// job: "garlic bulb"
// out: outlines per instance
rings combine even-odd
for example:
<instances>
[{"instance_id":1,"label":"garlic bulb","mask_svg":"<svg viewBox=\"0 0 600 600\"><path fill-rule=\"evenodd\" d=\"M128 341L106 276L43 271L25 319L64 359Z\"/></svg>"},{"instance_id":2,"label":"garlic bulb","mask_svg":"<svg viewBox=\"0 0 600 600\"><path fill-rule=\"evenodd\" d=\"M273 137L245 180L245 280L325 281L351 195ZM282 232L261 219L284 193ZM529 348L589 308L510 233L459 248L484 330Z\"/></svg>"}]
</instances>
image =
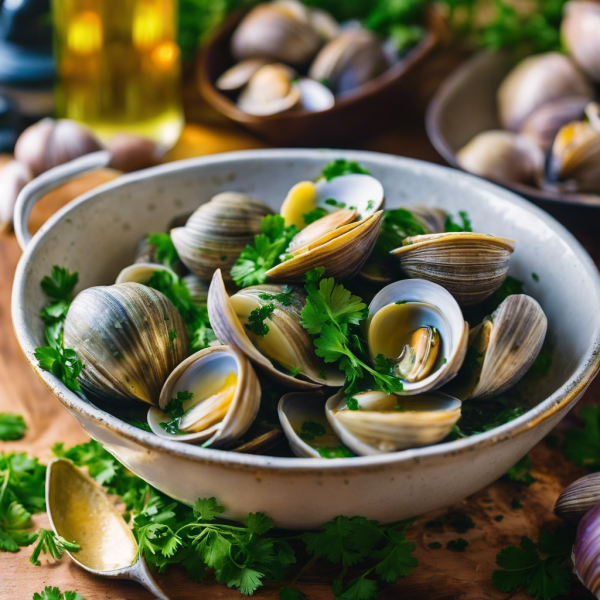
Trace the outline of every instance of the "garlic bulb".
<instances>
[{"instance_id":1,"label":"garlic bulb","mask_svg":"<svg viewBox=\"0 0 600 600\"><path fill-rule=\"evenodd\" d=\"M595 81L600 81L600 6L597 2L571 1L564 6L564 15L561 25L561 36L571 56L580 68Z\"/></svg>"},{"instance_id":2,"label":"garlic bulb","mask_svg":"<svg viewBox=\"0 0 600 600\"><path fill-rule=\"evenodd\" d=\"M544 163L544 155L541 149L531 140L527 137L507 131L495 130L481 133L476 136L456 154L456 159L460 167L469 172L482 177L496 181L504 182L533 183L542 177Z\"/></svg>"},{"instance_id":3,"label":"garlic bulb","mask_svg":"<svg viewBox=\"0 0 600 600\"><path fill-rule=\"evenodd\" d=\"M557 52L552 52L529 57L520 62L506 77L498 89L497 98L500 121L504 128L514 131L519 131L524 122L534 111L545 103L569 96L584 96L588 98L592 98L592 89L585 77L569 57Z\"/></svg>"},{"instance_id":4,"label":"garlic bulb","mask_svg":"<svg viewBox=\"0 0 600 600\"><path fill-rule=\"evenodd\" d=\"M14 208L18 195L28 182L32 180L33 176L29 168L23 163L13 160L6 164L0 173L0 232L9 230L12 227Z\"/></svg>"},{"instance_id":5,"label":"garlic bulb","mask_svg":"<svg viewBox=\"0 0 600 600\"><path fill-rule=\"evenodd\" d=\"M52 168L89 153L101 150L102 146L89 129L74 121L68 120L55 120L46 118L31 126L24 131L17 141L15 148L15 158L28 166L34 177Z\"/></svg>"}]
</instances>

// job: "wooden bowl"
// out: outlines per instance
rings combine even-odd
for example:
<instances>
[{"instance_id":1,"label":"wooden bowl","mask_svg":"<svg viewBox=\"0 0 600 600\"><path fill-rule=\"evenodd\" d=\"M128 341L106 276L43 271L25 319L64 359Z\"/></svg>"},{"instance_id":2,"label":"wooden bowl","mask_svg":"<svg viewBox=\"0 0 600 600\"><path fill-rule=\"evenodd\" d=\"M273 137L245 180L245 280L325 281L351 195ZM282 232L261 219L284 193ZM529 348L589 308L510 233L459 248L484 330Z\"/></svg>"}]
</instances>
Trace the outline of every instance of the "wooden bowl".
<instances>
[{"instance_id":1,"label":"wooden bowl","mask_svg":"<svg viewBox=\"0 0 600 600\"><path fill-rule=\"evenodd\" d=\"M512 54L484 52L475 55L452 73L440 87L428 107L426 117L426 129L431 142L441 156L452 166L460 168L456 160L456 153L476 135L487 130L501 129L497 114L496 93L501 82L515 64ZM502 185L549 209L567 206L600 208L600 196L592 194L562 193L544 190L525 184L503 181L496 181Z\"/></svg>"},{"instance_id":2,"label":"wooden bowl","mask_svg":"<svg viewBox=\"0 0 600 600\"><path fill-rule=\"evenodd\" d=\"M419 82L415 77L426 58L430 56L439 42L446 24L437 10L431 9L426 12L427 31L422 41L400 61L381 75L349 94L336 98L335 106L328 110L318 112L296 111L266 116L257 116L248 114L239 109L231 97L215 88L215 82L220 75L235 62L230 52L230 38L244 14L240 13L233 15L213 36L201 53L198 71L199 88L204 98L219 112L277 145L284 146L307 146L330 145L349 142L366 135L388 128L390 120L397 121L412 108L411 99Z\"/></svg>"}]
</instances>

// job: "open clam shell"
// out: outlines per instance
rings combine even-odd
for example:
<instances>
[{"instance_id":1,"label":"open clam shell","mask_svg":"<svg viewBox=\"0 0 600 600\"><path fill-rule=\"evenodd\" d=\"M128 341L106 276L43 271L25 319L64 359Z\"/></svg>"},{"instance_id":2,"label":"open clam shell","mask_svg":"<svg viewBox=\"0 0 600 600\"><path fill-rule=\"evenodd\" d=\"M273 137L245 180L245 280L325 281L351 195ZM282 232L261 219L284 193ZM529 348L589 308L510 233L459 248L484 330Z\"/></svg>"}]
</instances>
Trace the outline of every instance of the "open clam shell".
<instances>
[{"instance_id":1,"label":"open clam shell","mask_svg":"<svg viewBox=\"0 0 600 600\"><path fill-rule=\"evenodd\" d=\"M202 443L206 446L225 446L244 434L256 418L260 404L261 390L257 377L247 357L236 348L228 346L215 346L203 350L191 356L181 363L170 375L162 389L159 403L160 409L152 407L148 413L148 423L154 433L162 437L188 443ZM161 424L172 420L164 410L177 394L185 391L192 393L192 398L183 402L183 407L186 412L180 419L178 427L182 433L169 433Z\"/></svg>"},{"instance_id":2,"label":"open clam shell","mask_svg":"<svg viewBox=\"0 0 600 600\"><path fill-rule=\"evenodd\" d=\"M420 394L430 390L437 389L455 377L463 363L467 347L469 328L455 299L441 286L425 280L403 280L391 284L382 289L373 299L369 307L369 318L367 322L367 340L370 354L373 359L382 354L385 358L394 362L394 369L403 365L404 351L407 344L409 353L413 347L412 334L427 328L437 330L437 347L424 355L414 355L413 362L418 372L418 376L403 380L404 395ZM423 368L418 368L420 360ZM395 375L406 373L402 371Z\"/></svg>"},{"instance_id":3,"label":"open clam shell","mask_svg":"<svg viewBox=\"0 0 600 600\"><path fill-rule=\"evenodd\" d=\"M218 89L225 91L230 91L237 90L244 87L250 80L257 71L267 64L267 60L258 58L241 61L228 69L216 80L215 85Z\"/></svg>"},{"instance_id":4,"label":"open clam shell","mask_svg":"<svg viewBox=\"0 0 600 600\"><path fill-rule=\"evenodd\" d=\"M450 292L462 306L472 305L483 301L498 289L508 274L509 262L516 245L514 240L502 237L470 232L458 232L423 235L410 237L403 241L403 246L392 251L391 254L399 259L401 268L408 277L428 280L440 285Z\"/></svg>"},{"instance_id":5,"label":"open clam shell","mask_svg":"<svg viewBox=\"0 0 600 600\"><path fill-rule=\"evenodd\" d=\"M302 282L306 273L310 270L317 267L325 267L324 277L333 277L337 279L348 279L358 273L370 254L376 242L381 223L382 210L360 221L345 225L327 233L311 243L306 245L290 259L270 269L266 274L272 281L295 282Z\"/></svg>"},{"instance_id":6,"label":"open clam shell","mask_svg":"<svg viewBox=\"0 0 600 600\"><path fill-rule=\"evenodd\" d=\"M278 413L281 424L291 449L296 456L311 458L338 458L352 456L351 452L343 445L331 427L325 415L325 395L321 392L293 392L282 396L278 406Z\"/></svg>"},{"instance_id":7,"label":"open clam shell","mask_svg":"<svg viewBox=\"0 0 600 600\"><path fill-rule=\"evenodd\" d=\"M449 434L461 415L461 401L439 392L429 392L418 396L408 397L400 397L377 391L369 391L354 396L360 409L351 411L347 406L343 391L327 399L325 407L326 416L332 428L343 443L358 455L371 455L392 452L410 448L432 445L441 441Z\"/></svg>"},{"instance_id":8,"label":"open clam shell","mask_svg":"<svg viewBox=\"0 0 600 600\"><path fill-rule=\"evenodd\" d=\"M208 298L208 309L210 321L216 336L222 343L237 347L270 378L287 388L309 390L318 388L324 385L337 387L343 385L344 377L339 371L333 369L316 356L313 343L308 333L300 324L300 311L302 307L302 294L300 290L293 293L291 305L286 307L275 301L275 309L269 318L264 321L270 331L262 338L253 334L245 327L249 313L253 310L272 301L260 298L260 295L271 295L283 292L283 286L266 285L243 289L230 298L225 287L221 272L217 270L211 283ZM277 368L266 354L276 357L280 365L284 363L288 370L298 369L298 378Z\"/></svg>"},{"instance_id":9,"label":"open clam shell","mask_svg":"<svg viewBox=\"0 0 600 600\"><path fill-rule=\"evenodd\" d=\"M380 210L384 201L384 192L382 184L374 177L364 174L350 174L337 177L328 181L324 178L320 178L317 182L307 181L299 182L291 188L281 206L280 213L284 218L286 226L293 224L301 229L306 226L304 215L316 209L322 209L329 213L343 209L356 210L359 219L364 219Z\"/></svg>"},{"instance_id":10,"label":"open clam shell","mask_svg":"<svg viewBox=\"0 0 600 600\"><path fill-rule=\"evenodd\" d=\"M160 271L167 272L175 278L178 277L173 270L161 264L145 262L146 263L138 262L124 268L119 274L115 282L116 284L127 283L137 283L146 285L156 271Z\"/></svg>"},{"instance_id":11,"label":"open clam shell","mask_svg":"<svg viewBox=\"0 0 600 600\"><path fill-rule=\"evenodd\" d=\"M516 384L527 372L537 357L542 347L547 329L547 319L539 303L529 296L521 294L508 296L493 314L472 330L469 337L469 357L457 379L451 385L450 392L463 400L471 398L489 398L499 395Z\"/></svg>"},{"instance_id":12,"label":"open clam shell","mask_svg":"<svg viewBox=\"0 0 600 600\"><path fill-rule=\"evenodd\" d=\"M105 287L92 287L81 292L71 304L64 323L64 346L76 351L84 366L79 378L84 391L105 399L114 401L133 400L158 405L160 392L166 379L176 366L188 355L188 332L186 324L172 303L160 292L138 283L123 283Z\"/></svg>"},{"instance_id":13,"label":"open clam shell","mask_svg":"<svg viewBox=\"0 0 600 600\"><path fill-rule=\"evenodd\" d=\"M238 192L224 192L215 196L208 202L199 207L191 216L183 227L178 227L171 230L172 241L182 261L190 271L202 280L209 281L215 271L220 268L224 271L226 280L230 283L229 272L245 246L252 243L255 235L261 233L260 224L262 218L273 213L271 209L253 197Z\"/></svg>"}]
</instances>

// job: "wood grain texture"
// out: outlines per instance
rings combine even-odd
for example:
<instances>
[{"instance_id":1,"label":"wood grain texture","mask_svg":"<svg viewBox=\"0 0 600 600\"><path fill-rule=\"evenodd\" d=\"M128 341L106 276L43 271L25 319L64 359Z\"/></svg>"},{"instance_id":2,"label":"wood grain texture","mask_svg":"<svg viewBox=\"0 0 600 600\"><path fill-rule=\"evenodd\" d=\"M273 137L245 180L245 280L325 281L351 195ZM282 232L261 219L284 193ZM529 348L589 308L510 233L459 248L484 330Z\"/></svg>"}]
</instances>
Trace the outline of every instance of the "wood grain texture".
<instances>
[{"instance_id":1,"label":"wood grain texture","mask_svg":"<svg viewBox=\"0 0 600 600\"><path fill-rule=\"evenodd\" d=\"M523 591L513 595L498 592L491 583L496 553L508 543L518 544L522 534L535 539L541 527L557 525L558 519L552 516L551 509L561 489L584 473L564 461L558 450L551 450L542 443L532 451L533 473L537 480L527 489L501 480L451 508L423 515L409 530L409 539L417 544L416 556L421 564L410 576L381 588L380 597L384 599L425 600L523 600L528 597ZM21 353L13 333L10 317L10 294L15 267L21 253L13 235L0 234L0 410L23 414L29 426L25 439L16 442L0 444L0 449L26 451L46 462L50 457L49 447L56 442L63 442L68 446L86 441L87 437L68 413L50 394L36 378ZM153 597L135 583L110 581L84 573L66 558L57 563L42 559L43 568L33 567L28 561L31 550L26 548L15 554L0 553L0 600L28 600L47 585L78 591L88 600L146 600ZM215 119L214 123L186 127L181 143L169 154L172 159L220 151L263 146L261 142ZM239 599L240 594L210 580L201 584L191 583L180 569L174 568L157 579L173 600L220 599ZM421 126L417 125L412 130L394 131L363 144L365 148L439 161L426 139ZM69 184L45 198L34 211L31 221L33 231L59 207L83 192L115 176L115 172L101 172ZM318 562L304 572L296 585L311 600L332 599L331 582L338 572L328 564ZM460 535L448 525L449 514L467 514L477 526ZM595 233L575 232L596 260L600 259L600 241ZM277 599L281 584L270 583L255 595L262 599ZM464 554L445 549L446 543L460 536L470 543ZM583 402L596 405L600 399L600 378L588 391ZM588 592L578 584L574 584L571 599L591 598ZM510 505L513 498L517 498L525 504L521 510L512 510ZM575 419L571 414L558 427L563 429L573 425ZM46 515L35 516L36 526L48 526ZM443 527L428 527L427 522L441 519ZM435 551L427 546L433 542L440 542L444 547ZM505 517L500 523L493 519L499 514ZM290 579L296 575L291 569Z\"/></svg>"}]
</instances>

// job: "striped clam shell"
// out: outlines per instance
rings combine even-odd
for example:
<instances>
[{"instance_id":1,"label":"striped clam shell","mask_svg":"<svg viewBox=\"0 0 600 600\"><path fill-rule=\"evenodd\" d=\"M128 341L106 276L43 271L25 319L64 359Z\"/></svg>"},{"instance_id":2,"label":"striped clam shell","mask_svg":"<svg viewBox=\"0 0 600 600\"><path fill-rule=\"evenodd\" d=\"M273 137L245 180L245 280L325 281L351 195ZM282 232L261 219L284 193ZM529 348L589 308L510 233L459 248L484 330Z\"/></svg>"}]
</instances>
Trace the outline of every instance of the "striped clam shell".
<instances>
[{"instance_id":1,"label":"striped clam shell","mask_svg":"<svg viewBox=\"0 0 600 600\"><path fill-rule=\"evenodd\" d=\"M572 557L576 574L586 588L592 592L597 598L600 593L600 547L598 543L600 532L600 505L596 505L585 514L579 523L573 548Z\"/></svg>"},{"instance_id":2,"label":"striped clam shell","mask_svg":"<svg viewBox=\"0 0 600 600\"><path fill-rule=\"evenodd\" d=\"M391 254L399 259L401 268L405 274L412 278L425 279L441 285L453 295L461 306L466 306L476 304L484 300L496 291L507 277L510 258L516 244L514 240L480 233L461 232L457 233L441 233L409 237L403 241L403 246L392 251Z\"/></svg>"},{"instance_id":3,"label":"striped clam shell","mask_svg":"<svg viewBox=\"0 0 600 600\"><path fill-rule=\"evenodd\" d=\"M572 483L563 490L556 502L553 510L556 515L565 521L572 524L577 524L589 510L600 503L600 473L591 473L580 478Z\"/></svg>"}]
</instances>

